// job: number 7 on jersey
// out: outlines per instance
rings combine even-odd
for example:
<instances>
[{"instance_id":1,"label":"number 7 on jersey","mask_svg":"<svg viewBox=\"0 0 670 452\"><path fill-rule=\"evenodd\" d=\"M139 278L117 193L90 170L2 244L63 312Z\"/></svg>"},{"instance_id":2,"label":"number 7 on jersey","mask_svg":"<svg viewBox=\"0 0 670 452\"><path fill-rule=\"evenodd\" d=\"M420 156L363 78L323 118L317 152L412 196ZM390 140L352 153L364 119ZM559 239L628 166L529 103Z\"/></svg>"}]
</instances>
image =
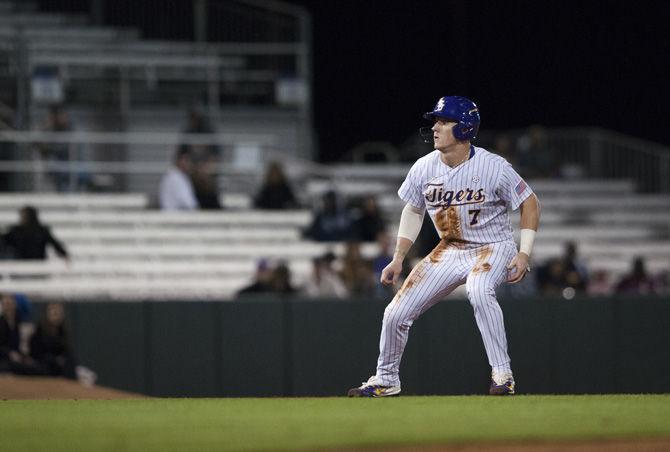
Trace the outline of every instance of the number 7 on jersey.
<instances>
[{"instance_id":1,"label":"number 7 on jersey","mask_svg":"<svg viewBox=\"0 0 670 452\"><path fill-rule=\"evenodd\" d=\"M478 223L478 216L480 212L481 209L470 209L472 210L468 210L469 215L472 215L472 219L471 220L470 225L474 225Z\"/></svg>"}]
</instances>

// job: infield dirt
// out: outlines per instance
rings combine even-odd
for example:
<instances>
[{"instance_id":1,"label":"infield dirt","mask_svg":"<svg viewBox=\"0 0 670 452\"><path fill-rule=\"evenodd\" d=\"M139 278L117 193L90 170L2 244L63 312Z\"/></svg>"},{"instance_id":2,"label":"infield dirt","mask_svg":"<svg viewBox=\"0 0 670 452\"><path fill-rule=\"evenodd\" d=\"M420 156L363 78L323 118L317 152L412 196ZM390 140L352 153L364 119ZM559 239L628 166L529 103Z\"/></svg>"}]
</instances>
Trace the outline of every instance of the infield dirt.
<instances>
[{"instance_id":1,"label":"infield dirt","mask_svg":"<svg viewBox=\"0 0 670 452\"><path fill-rule=\"evenodd\" d=\"M566 442L554 442L491 444L447 445L372 448L332 449L337 451L356 452L379 452L383 451L396 452L516 452L636 452L665 452L670 451L670 440L663 439L649 440L637 440Z\"/></svg>"},{"instance_id":2,"label":"infield dirt","mask_svg":"<svg viewBox=\"0 0 670 452\"><path fill-rule=\"evenodd\" d=\"M0 400L31 400L60 399L117 399L144 398L142 395L99 386L86 386L75 381L62 378L46 377L20 377L9 375L0 375Z\"/></svg>"}]
</instances>

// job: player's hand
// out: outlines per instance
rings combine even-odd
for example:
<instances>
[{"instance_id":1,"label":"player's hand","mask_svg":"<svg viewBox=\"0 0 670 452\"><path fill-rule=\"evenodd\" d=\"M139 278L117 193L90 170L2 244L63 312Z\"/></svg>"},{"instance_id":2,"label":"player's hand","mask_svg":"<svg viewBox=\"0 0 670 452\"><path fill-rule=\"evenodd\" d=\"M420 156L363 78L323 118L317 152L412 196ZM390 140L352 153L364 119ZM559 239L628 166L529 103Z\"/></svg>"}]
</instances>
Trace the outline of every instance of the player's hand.
<instances>
[{"instance_id":1,"label":"player's hand","mask_svg":"<svg viewBox=\"0 0 670 452\"><path fill-rule=\"evenodd\" d=\"M514 284L522 280L523 278L530 269L528 262L529 260L529 256L522 252L519 252L511 261L507 267L508 271L508 277L507 282Z\"/></svg>"},{"instance_id":2,"label":"player's hand","mask_svg":"<svg viewBox=\"0 0 670 452\"><path fill-rule=\"evenodd\" d=\"M394 259L384 268L381 274L380 282L384 285L395 285L398 281L400 275L402 271L402 262Z\"/></svg>"}]
</instances>

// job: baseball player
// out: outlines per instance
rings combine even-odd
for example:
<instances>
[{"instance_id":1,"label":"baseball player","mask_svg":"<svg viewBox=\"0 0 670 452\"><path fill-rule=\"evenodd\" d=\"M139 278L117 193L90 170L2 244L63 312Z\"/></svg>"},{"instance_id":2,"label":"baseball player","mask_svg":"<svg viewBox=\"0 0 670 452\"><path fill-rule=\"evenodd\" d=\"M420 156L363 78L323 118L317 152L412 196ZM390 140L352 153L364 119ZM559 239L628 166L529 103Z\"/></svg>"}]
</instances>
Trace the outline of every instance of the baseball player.
<instances>
[{"instance_id":1,"label":"baseball player","mask_svg":"<svg viewBox=\"0 0 670 452\"><path fill-rule=\"evenodd\" d=\"M478 107L469 99L456 96L441 97L432 111L424 114L425 118L434 122L432 128L422 128L422 136L434 139L434 151L416 161L397 193L406 204L401 215L393 261L381 273L381 283L387 285L397 283L403 261L421 229L424 213L427 209L441 239L435 249L414 267L384 312L376 374L360 386L349 390L349 397L378 397L398 395L401 391L399 368L411 325L423 313L459 286L465 284L492 371L489 393L493 395L510 395L515 393L515 384L510 364L502 312L495 295L495 288L503 282L515 283L521 280L529 269L529 259L539 222L539 202L532 190L504 158L471 144L479 129L480 117ZM520 246L517 250L507 212L508 207L520 210Z\"/></svg>"}]
</instances>

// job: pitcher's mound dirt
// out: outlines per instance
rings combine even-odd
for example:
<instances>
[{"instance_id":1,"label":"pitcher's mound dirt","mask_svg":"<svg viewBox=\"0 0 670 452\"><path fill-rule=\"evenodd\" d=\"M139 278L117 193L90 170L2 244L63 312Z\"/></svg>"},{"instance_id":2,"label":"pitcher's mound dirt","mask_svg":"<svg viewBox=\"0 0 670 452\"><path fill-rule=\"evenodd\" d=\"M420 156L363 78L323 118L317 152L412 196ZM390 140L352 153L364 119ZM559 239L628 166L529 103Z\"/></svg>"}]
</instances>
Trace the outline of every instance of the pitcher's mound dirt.
<instances>
[{"instance_id":1,"label":"pitcher's mound dirt","mask_svg":"<svg viewBox=\"0 0 670 452\"><path fill-rule=\"evenodd\" d=\"M0 375L0 399L4 400L25 399L115 399L144 398L145 396L138 394L97 386L85 386L76 381L61 378L47 377L23 377L8 375Z\"/></svg>"}]
</instances>

